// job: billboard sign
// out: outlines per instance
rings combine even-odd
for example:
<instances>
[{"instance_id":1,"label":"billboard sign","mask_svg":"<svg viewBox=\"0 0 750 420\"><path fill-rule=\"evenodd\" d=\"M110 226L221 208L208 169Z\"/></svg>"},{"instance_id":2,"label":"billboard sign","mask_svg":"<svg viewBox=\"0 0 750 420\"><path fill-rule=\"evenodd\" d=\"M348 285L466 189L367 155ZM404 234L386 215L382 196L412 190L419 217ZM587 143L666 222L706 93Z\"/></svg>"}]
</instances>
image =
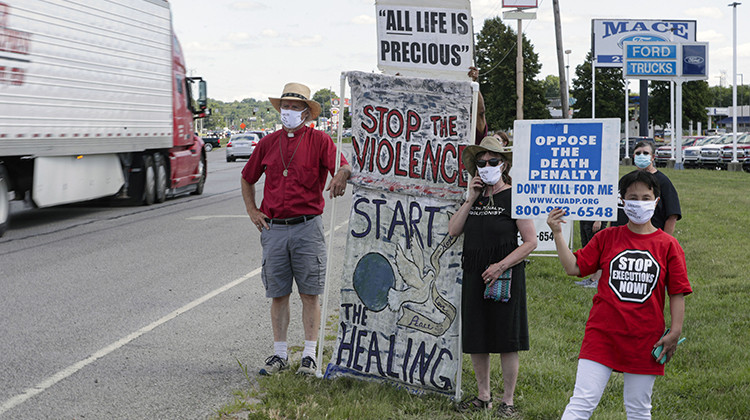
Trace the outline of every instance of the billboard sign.
<instances>
[{"instance_id":1,"label":"billboard sign","mask_svg":"<svg viewBox=\"0 0 750 420\"><path fill-rule=\"evenodd\" d=\"M670 20L592 19L592 44L597 67L623 67L623 46L625 42L640 42L644 43L665 42L679 43L696 41L696 20Z\"/></svg>"},{"instance_id":2,"label":"billboard sign","mask_svg":"<svg viewBox=\"0 0 750 420\"><path fill-rule=\"evenodd\" d=\"M638 42L624 42L624 59L623 68L625 77L652 80L676 80L680 79L695 80L706 79L708 75L708 43L675 43L653 42L646 43Z\"/></svg>"},{"instance_id":3,"label":"billboard sign","mask_svg":"<svg viewBox=\"0 0 750 420\"><path fill-rule=\"evenodd\" d=\"M538 8L538 0L502 0L502 8Z\"/></svg>"}]
</instances>

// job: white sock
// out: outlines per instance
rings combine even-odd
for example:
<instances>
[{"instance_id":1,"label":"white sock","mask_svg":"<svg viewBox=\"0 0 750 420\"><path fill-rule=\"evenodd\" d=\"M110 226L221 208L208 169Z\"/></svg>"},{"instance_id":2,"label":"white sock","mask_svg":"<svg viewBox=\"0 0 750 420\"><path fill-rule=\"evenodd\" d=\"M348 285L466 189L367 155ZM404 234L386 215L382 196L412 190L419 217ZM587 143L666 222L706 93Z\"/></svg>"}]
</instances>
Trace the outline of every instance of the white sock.
<instances>
[{"instance_id":1,"label":"white sock","mask_svg":"<svg viewBox=\"0 0 750 420\"><path fill-rule=\"evenodd\" d=\"M274 350L275 354L283 359L288 359L287 350L287 342L285 341L283 342L274 342Z\"/></svg>"},{"instance_id":2,"label":"white sock","mask_svg":"<svg viewBox=\"0 0 750 420\"><path fill-rule=\"evenodd\" d=\"M313 340L311 341L305 340L304 343L305 343L302 358L306 357L310 357L314 359L316 358L316 350L317 340Z\"/></svg>"}]
</instances>

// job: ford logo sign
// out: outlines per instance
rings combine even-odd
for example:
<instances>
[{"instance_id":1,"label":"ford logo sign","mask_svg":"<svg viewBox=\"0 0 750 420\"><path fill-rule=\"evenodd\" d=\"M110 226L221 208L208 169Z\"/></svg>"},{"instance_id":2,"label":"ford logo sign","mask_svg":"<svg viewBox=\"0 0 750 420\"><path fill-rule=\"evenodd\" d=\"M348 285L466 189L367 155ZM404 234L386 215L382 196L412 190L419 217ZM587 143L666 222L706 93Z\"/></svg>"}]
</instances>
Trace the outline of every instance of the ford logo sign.
<instances>
[{"instance_id":1,"label":"ford logo sign","mask_svg":"<svg viewBox=\"0 0 750 420\"><path fill-rule=\"evenodd\" d=\"M689 56L684 58L684 62L688 64L695 65L700 65L704 63L704 58L700 56Z\"/></svg>"},{"instance_id":2,"label":"ford logo sign","mask_svg":"<svg viewBox=\"0 0 750 420\"><path fill-rule=\"evenodd\" d=\"M624 42L629 42L627 41L644 43L647 42L667 42L667 39L659 36L647 34L642 34L638 35L632 35L627 37L623 37L618 43L618 46L622 47Z\"/></svg>"}]
</instances>

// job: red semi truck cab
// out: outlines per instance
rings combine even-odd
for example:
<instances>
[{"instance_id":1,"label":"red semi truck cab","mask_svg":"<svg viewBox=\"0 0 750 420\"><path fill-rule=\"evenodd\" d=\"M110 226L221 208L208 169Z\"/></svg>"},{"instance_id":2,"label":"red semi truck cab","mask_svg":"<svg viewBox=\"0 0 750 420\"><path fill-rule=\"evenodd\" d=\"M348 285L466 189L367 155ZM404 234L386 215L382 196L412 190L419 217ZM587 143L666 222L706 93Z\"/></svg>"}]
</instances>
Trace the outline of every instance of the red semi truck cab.
<instances>
[{"instance_id":1,"label":"red semi truck cab","mask_svg":"<svg viewBox=\"0 0 750 420\"><path fill-rule=\"evenodd\" d=\"M42 0L0 0L0 38L7 41L0 44L0 215L0 236L8 226L10 200L30 200L36 207L46 207L110 196L124 198L147 205L184 193L201 194L206 180L206 159L202 140L195 133L193 120L206 116L207 91L205 82L199 77L187 77L183 52L173 30L169 3L164 0L122 0L116 3L105 0L91 0L84 3L50 2Z\"/></svg>"}]
</instances>

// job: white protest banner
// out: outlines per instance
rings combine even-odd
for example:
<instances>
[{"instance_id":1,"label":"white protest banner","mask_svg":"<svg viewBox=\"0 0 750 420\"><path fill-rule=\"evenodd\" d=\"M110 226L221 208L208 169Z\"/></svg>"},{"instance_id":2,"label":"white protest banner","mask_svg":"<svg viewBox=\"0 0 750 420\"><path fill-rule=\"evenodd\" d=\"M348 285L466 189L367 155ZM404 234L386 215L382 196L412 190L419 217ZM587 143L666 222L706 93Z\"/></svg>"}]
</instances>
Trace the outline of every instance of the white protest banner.
<instances>
[{"instance_id":1,"label":"white protest banner","mask_svg":"<svg viewBox=\"0 0 750 420\"><path fill-rule=\"evenodd\" d=\"M457 377L462 359L459 340L458 315L462 274L461 263L462 239L447 235L449 218L463 198L466 182L459 155L469 142L472 89L470 83L399 77L359 72L347 73L351 87L351 107L354 154L350 160L353 170L351 181L354 187L343 274L338 337L325 377L350 376L363 379L388 381L416 392L428 391L453 396L458 385Z\"/></svg>"},{"instance_id":2,"label":"white protest banner","mask_svg":"<svg viewBox=\"0 0 750 420\"><path fill-rule=\"evenodd\" d=\"M469 67L473 65L473 31L470 4L470 0L376 0L378 47L378 68L388 74L399 74L403 76L426 77L453 80L469 80L468 75Z\"/></svg>"},{"instance_id":3,"label":"white protest banner","mask_svg":"<svg viewBox=\"0 0 750 420\"><path fill-rule=\"evenodd\" d=\"M619 171L619 119L576 119L572 120L517 120L514 124L513 166L510 173L513 179L512 212L514 218L523 219L545 218L554 207L566 210L566 220L616 220Z\"/></svg>"},{"instance_id":4,"label":"white protest banner","mask_svg":"<svg viewBox=\"0 0 750 420\"><path fill-rule=\"evenodd\" d=\"M551 229L547 224L545 219L534 219L534 223L537 237L537 246L534 252L551 251L556 251L556 245L554 241L554 234ZM572 222L568 223L562 224L562 232L566 243L571 244L573 226ZM518 243L520 247L523 243L520 233L518 235ZM531 256L541 256L546 254L531 254ZM555 256L558 254L547 254L550 256Z\"/></svg>"}]
</instances>

